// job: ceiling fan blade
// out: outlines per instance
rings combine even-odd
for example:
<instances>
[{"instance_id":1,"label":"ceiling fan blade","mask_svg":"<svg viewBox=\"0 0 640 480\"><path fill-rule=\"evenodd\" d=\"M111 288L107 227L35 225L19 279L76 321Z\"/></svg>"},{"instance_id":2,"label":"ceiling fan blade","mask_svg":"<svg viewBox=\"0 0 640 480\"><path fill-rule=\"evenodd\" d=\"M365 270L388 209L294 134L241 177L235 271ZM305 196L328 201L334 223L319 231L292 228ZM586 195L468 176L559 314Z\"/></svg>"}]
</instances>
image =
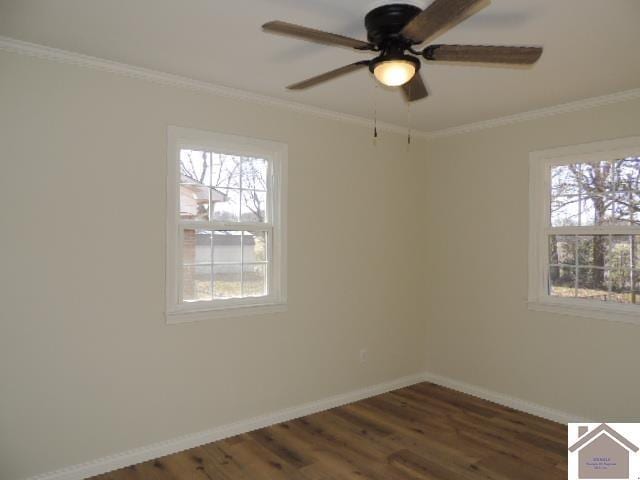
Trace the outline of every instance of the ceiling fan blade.
<instances>
[{"instance_id":1,"label":"ceiling fan blade","mask_svg":"<svg viewBox=\"0 0 640 480\"><path fill-rule=\"evenodd\" d=\"M428 40L432 40L437 36L461 22L489 4L491 0L435 0L429 6L415 17L402 29L401 34L407 39L416 44L422 43Z\"/></svg>"},{"instance_id":2,"label":"ceiling fan blade","mask_svg":"<svg viewBox=\"0 0 640 480\"><path fill-rule=\"evenodd\" d=\"M347 47L362 50L371 50L375 47L370 43L344 36L302 26L281 21L272 21L264 24L262 27L266 32L276 33L293 36L305 40L328 45L334 45Z\"/></svg>"},{"instance_id":3,"label":"ceiling fan blade","mask_svg":"<svg viewBox=\"0 0 640 480\"><path fill-rule=\"evenodd\" d=\"M402 85L402 91L405 98L408 102L411 102L425 98L429 95L425 84L419 72L416 72L413 78L408 82Z\"/></svg>"},{"instance_id":4,"label":"ceiling fan blade","mask_svg":"<svg viewBox=\"0 0 640 480\"><path fill-rule=\"evenodd\" d=\"M463 45L431 45L423 50L422 54L425 59L433 61L464 62L495 63L499 64L528 65L534 64L538 60L542 54L544 48L538 47L483 46Z\"/></svg>"},{"instance_id":5,"label":"ceiling fan blade","mask_svg":"<svg viewBox=\"0 0 640 480\"><path fill-rule=\"evenodd\" d=\"M305 89L340 76L360 69L360 68L368 66L369 61L362 61L347 65L313 77L303 81L287 86L286 89L295 90Z\"/></svg>"}]
</instances>

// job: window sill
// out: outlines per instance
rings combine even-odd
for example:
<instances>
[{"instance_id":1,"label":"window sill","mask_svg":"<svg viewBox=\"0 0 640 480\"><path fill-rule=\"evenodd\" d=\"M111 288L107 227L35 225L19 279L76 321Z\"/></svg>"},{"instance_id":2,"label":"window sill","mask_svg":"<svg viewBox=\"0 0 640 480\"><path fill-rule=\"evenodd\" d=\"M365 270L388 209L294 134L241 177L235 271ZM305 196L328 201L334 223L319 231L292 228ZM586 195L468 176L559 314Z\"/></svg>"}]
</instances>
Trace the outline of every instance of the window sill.
<instances>
[{"instance_id":1,"label":"window sill","mask_svg":"<svg viewBox=\"0 0 640 480\"><path fill-rule=\"evenodd\" d=\"M622 305L581 304L571 301L560 301L549 299L528 301L528 309L534 311L539 311L567 315L598 319L640 325L640 306ZM584 301L589 303L589 300Z\"/></svg>"},{"instance_id":2,"label":"window sill","mask_svg":"<svg viewBox=\"0 0 640 480\"><path fill-rule=\"evenodd\" d=\"M197 321L256 315L276 313L287 311L287 303L273 303L271 304L245 305L230 306L207 309L191 310L170 311L166 313L167 324L175 324L188 323Z\"/></svg>"}]
</instances>

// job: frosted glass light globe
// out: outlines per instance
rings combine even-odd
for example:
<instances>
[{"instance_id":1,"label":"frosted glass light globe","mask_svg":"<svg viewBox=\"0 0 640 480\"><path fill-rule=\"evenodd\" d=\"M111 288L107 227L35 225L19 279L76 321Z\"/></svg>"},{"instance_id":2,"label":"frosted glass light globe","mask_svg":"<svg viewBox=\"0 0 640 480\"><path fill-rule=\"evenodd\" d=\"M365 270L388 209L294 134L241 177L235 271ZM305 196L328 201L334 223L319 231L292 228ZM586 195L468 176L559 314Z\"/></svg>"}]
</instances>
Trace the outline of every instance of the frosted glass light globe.
<instances>
[{"instance_id":1,"label":"frosted glass light globe","mask_svg":"<svg viewBox=\"0 0 640 480\"><path fill-rule=\"evenodd\" d=\"M416 68L413 63L405 60L390 60L381 62L374 67L374 75L378 81L384 85L392 87L403 85L412 79L416 72Z\"/></svg>"}]
</instances>

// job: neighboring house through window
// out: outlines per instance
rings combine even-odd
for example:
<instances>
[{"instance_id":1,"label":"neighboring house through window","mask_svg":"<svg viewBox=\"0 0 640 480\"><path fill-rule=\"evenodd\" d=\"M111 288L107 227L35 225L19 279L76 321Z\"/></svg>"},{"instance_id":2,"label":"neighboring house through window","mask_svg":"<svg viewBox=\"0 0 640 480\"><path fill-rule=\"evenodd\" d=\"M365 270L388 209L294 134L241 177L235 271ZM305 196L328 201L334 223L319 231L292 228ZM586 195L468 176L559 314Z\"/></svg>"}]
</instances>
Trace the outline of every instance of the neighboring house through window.
<instances>
[{"instance_id":1,"label":"neighboring house through window","mask_svg":"<svg viewBox=\"0 0 640 480\"><path fill-rule=\"evenodd\" d=\"M532 153L530 161L530 261L529 299L531 308L617 320L640 323L640 137L630 138L555 149Z\"/></svg>"},{"instance_id":2,"label":"neighboring house through window","mask_svg":"<svg viewBox=\"0 0 640 480\"><path fill-rule=\"evenodd\" d=\"M170 323L214 317L282 310L286 299L285 199L287 150L286 145L274 142L174 127L169 127L167 196L168 200L167 244L167 316Z\"/></svg>"}]
</instances>

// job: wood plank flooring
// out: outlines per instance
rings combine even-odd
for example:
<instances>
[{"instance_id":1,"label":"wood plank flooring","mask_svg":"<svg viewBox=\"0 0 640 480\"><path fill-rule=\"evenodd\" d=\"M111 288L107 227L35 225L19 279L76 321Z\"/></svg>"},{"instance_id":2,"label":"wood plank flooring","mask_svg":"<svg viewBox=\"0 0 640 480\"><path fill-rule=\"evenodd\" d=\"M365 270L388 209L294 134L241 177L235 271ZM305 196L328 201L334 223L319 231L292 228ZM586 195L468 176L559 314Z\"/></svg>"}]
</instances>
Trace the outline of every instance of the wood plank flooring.
<instances>
[{"instance_id":1,"label":"wood plank flooring","mask_svg":"<svg viewBox=\"0 0 640 480\"><path fill-rule=\"evenodd\" d=\"M349 479L394 480L562 480L567 479L567 427L429 383L422 383L344 406L185 451L95 477L92 480L343 480Z\"/></svg>"}]
</instances>

